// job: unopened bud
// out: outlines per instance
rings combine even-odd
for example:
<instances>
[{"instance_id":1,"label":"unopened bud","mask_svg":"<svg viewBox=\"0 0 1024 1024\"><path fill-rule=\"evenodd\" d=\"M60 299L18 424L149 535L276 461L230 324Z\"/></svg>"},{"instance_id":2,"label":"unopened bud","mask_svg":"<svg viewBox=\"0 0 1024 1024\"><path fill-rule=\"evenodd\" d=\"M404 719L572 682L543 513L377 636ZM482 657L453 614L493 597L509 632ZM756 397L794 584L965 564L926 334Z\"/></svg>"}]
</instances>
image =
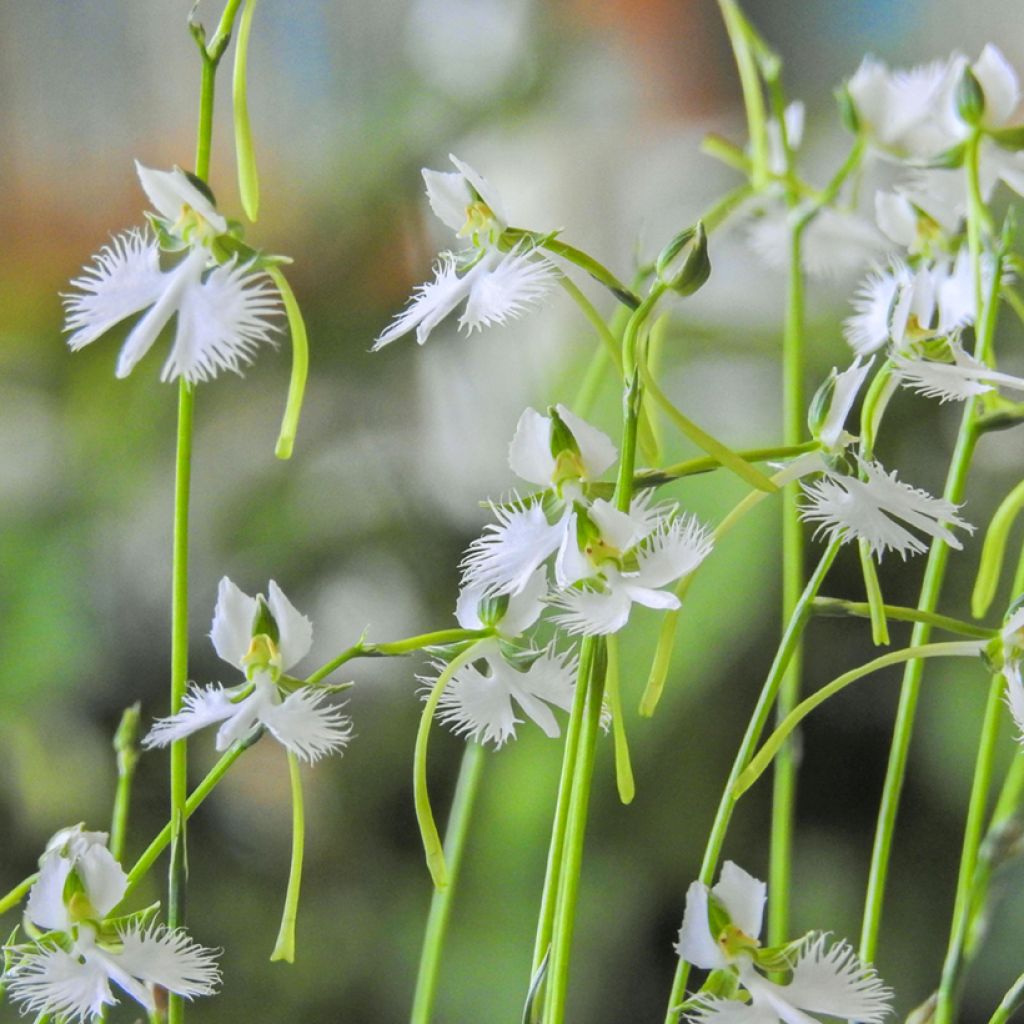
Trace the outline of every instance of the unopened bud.
<instances>
[{"instance_id":1,"label":"unopened bud","mask_svg":"<svg viewBox=\"0 0 1024 1024\"><path fill-rule=\"evenodd\" d=\"M813 438L819 439L822 431L827 423L835 391L837 373L833 370L828 377L815 392L808 409L807 422L810 433Z\"/></svg>"},{"instance_id":2,"label":"unopened bud","mask_svg":"<svg viewBox=\"0 0 1024 1024\"><path fill-rule=\"evenodd\" d=\"M968 125L975 126L979 125L984 117L985 109L985 97L984 92L977 78L969 66L965 66L956 87L955 98L956 109L959 117Z\"/></svg>"},{"instance_id":3,"label":"unopened bud","mask_svg":"<svg viewBox=\"0 0 1024 1024\"><path fill-rule=\"evenodd\" d=\"M665 285L684 296L695 293L708 280L711 270L706 233L702 222L698 222L695 227L690 227L676 235L662 251L656 262L656 274Z\"/></svg>"}]
</instances>

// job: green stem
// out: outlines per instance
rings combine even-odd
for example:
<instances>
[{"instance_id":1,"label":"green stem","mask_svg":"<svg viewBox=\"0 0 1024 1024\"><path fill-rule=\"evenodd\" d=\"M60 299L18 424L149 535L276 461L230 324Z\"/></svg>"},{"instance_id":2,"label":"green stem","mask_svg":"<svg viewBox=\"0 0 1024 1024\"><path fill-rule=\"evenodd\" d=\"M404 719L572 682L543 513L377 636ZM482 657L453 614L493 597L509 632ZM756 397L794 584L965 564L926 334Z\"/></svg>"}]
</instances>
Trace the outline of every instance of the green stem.
<instances>
[{"instance_id":1,"label":"green stem","mask_svg":"<svg viewBox=\"0 0 1024 1024\"><path fill-rule=\"evenodd\" d=\"M560 879L568 815L579 742L596 645L595 638L585 636L580 647L579 664L573 702L568 723L543 887L531 969L531 991L538 993L540 986L537 976L549 957L555 910ZM531 1023L539 1019L540 1002L535 999L533 1006L539 1016L531 1016Z\"/></svg>"},{"instance_id":2,"label":"green stem","mask_svg":"<svg viewBox=\"0 0 1024 1024\"><path fill-rule=\"evenodd\" d=\"M565 292L571 297L595 331L602 344L602 350L606 352L616 366L621 377L622 371L622 359L619 342L601 315L579 287L566 274L560 274L558 278L559 283Z\"/></svg>"},{"instance_id":3,"label":"green stem","mask_svg":"<svg viewBox=\"0 0 1024 1024\"><path fill-rule=\"evenodd\" d=\"M0 916L17 906L27 894L39 877L38 872L31 875L18 884L11 890L0 898Z\"/></svg>"},{"instance_id":4,"label":"green stem","mask_svg":"<svg viewBox=\"0 0 1024 1024\"><path fill-rule=\"evenodd\" d=\"M734 791L737 798L753 785L768 766L801 721L816 708L849 685L873 673L896 664L937 657L968 657L977 658L982 654L983 644L978 641L956 641L952 642L917 645L883 655L836 678L800 703L785 719L763 745L736 782Z\"/></svg>"},{"instance_id":5,"label":"green stem","mask_svg":"<svg viewBox=\"0 0 1024 1024\"><path fill-rule=\"evenodd\" d=\"M992 676L977 755L964 835L950 935L937 998L935 1024L950 1024L956 1014L960 987L964 971L972 912L982 905L987 884L987 872L982 880L978 878L979 858L984 835L985 822L1000 726L1006 682L1002 674L997 672ZM1022 550L1013 582L1015 592L1024 588L1024 550Z\"/></svg>"},{"instance_id":6,"label":"green stem","mask_svg":"<svg viewBox=\"0 0 1024 1024\"><path fill-rule=\"evenodd\" d=\"M597 639L593 668L587 683L584 714L574 768L551 944L551 955L546 983L543 1018L544 1024L563 1024L568 987L569 966L579 888L586 825L603 701L606 666L603 642Z\"/></svg>"},{"instance_id":7,"label":"green stem","mask_svg":"<svg viewBox=\"0 0 1024 1024\"><path fill-rule=\"evenodd\" d=\"M607 660L606 682L605 687L612 719L617 790L622 803L629 805L635 797L635 782L632 770L621 699L618 648L618 635L611 634L605 639Z\"/></svg>"},{"instance_id":8,"label":"green stem","mask_svg":"<svg viewBox=\"0 0 1024 1024\"><path fill-rule=\"evenodd\" d=\"M890 644L890 638L885 610L885 605L875 563L869 542L864 538L858 540L858 551L868 603L872 634L872 642L877 646L884 646Z\"/></svg>"},{"instance_id":9,"label":"green stem","mask_svg":"<svg viewBox=\"0 0 1024 1024\"><path fill-rule=\"evenodd\" d=\"M289 963L295 962L295 932L301 885L305 834L305 817L300 764L297 756L290 749L287 753L289 770L293 817L291 861L283 913L275 946L270 957L271 961L283 960Z\"/></svg>"},{"instance_id":10,"label":"green stem","mask_svg":"<svg viewBox=\"0 0 1024 1024\"><path fill-rule=\"evenodd\" d=\"M431 809L426 773L427 750L430 730L438 703L444 690L457 671L476 658L481 641L470 646L446 665L431 690L423 708L416 738L414 754L414 795L415 811L421 834L427 864L436 889L444 889L448 883L444 852Z\"/></svg>"},{"instance_id":11,"label":"green stem","mask_svg":"<svg viewBox=\"0 0 1024 1024\"><path fill-rule=\"evenodd\" d=\"M184 807L184 817L187 821L224 776L241 754L258 739L261 734L257 732L243 741L239 741L223 754L213 767L189 795ZM122 902L136 887L171 840L173 831L170 821L152 841L128 873L126 889Z\"/></svg>"},{"instance_id":12,"label":"green stem","mask_svg":"<svg viewBox=\"0 0 1024 1024\"><path fill-rule=\"evenodd\" d=\"M1019 1008L1024 997L1024 974L1021 974L1004 996L996 1010L989 1019L989 1024L1006 1024L1012 1014Z\"/></svg>"},{"instance_id":13,"label":"green stem","mask_svg":"<svg viewBox=\"0 0 1024 1024\"><path fill-rule=\"evenodd\" d=\"M138 759L137 740L140 716L140 704L137 702L124 711L114 739L118 778L112 814L112 820L108 847L115 860L122 861L127 832L131 790Z\"/></svg>"},{"instance_id":14,"label":"green stem","mask_svg":"<svg viewBox=\"0 0 1024 1024\"><path fill-rule=\"evenodd\" d=\"M998 634L998 630L982 627L954 618L935 613L907 607L886 604L882 607L887 618L897 621L926 623L938 629L980 639L990 639ZM868 602L855 602L837 598L821 597L815 599L813 606L813 613L826 617L847 615L868 618L871 614Z\"/></svg>"},{"instance_id":15,"label":"green stem","mask_svg":"<svg viewBox=\"0 0 1024 1024\"><path fill-rule=\"evenodd\" d=\"M468 741L463 756L445 835L444 853L448 868L449 886L443 890L434 890L425 932L411 1015L409 1024L429 1024L437 987L442 949L454 894L465 849L469 825L480 782L485 756L484 748L478 742Z\"/></svg>"},{"instance_id":16,"label":"green stem","mask_svg":"<svg viewBox=\"0 0 1024 1024\"><path fill-rule=\"evenodd\" d=\"M769 898L767 936L768 945L780 945L787 941L797 766L795 748L788 743L779 754L774 773L770 836ZM805 217L797 221L790 234L790 260L783 344L783 442L788 445L799 445L803 439L805 428L804 364L805 360L805 295L802 253L804 230L810 219ZM795 481L783 490L782 501L782 622L789 622L800 599L804 584L804 538L799 505L799 489ZM801 689L803 655L802 642L795 645L779 691L775 720L781 722L796 705Z\"/></svg>"},{"instance_id":17,"label":"green stem","mask_svg":"<svg viewBox=\"0 0 1024 1024\"><path fill-rule=\"evenodd\" d=\"M292 353L292 365L285 410L275 450L276 457L287 460L292 454L303 402L308 372L308 336L301 310L290 286L279 267L271 265L266 270L282 297L288 322Z\"/></svg>"},{"instance_id":18,"label":"green stem","mask_svg":"<svg viewBox=\"0 0 1024 1024\"><path fill-rule=\"evenodd\" d=\"M737 801L733 791L735 783L753 755L767 722L787 666L810 618L812 604L839 550L840 542L833 540L826 549L809 579L789 621L729 773L706 845L699 880L710 887L714 880L731 817ZM690 965L681 958L677 965L664 1024L676 1024L678 1007L684 999Z\"/></svg>"},{"instance_id":19,"label":"green stem","mask_svg":"<svg viewBox=\"0 0 1024 1024\"><path fill-rule=\"evenodd\" d=\"M709 455L672 464L662 468L643 471L636 475L634 482L636 488L660 486L689 476L707 473L721 469L723 464L718 458ZM818 441L808 441L793 445L783 445L735 451L734 454L747 463L791 458L820 448Z\"/></svg>"}]
</instances>

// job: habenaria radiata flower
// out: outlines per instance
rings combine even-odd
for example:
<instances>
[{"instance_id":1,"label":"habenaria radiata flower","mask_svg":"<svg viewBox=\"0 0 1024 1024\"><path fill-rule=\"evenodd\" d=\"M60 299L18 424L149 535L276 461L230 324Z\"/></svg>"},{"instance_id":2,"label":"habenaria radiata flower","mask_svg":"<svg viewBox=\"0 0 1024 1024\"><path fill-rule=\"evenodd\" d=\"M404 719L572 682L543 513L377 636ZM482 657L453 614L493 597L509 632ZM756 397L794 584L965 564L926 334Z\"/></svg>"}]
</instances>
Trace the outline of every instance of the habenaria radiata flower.
<instances>
[{"instance_id":1,"label":"habenaria radiata flower","mask_svg":"<svg viewBox=\"0 0 1024 1024\"><path fill-rule=\"evenodd\" d=\"M140 181L161 217L153 219L161 229L165 248L186 253L176 265L164 271L160 264L160 245L144 230L132 229L115 237L71 283L77 291L64 296L69 347L75 352L96 340L126 318L148 309L128 334L116 366L116 377L127 376L176 314L175 340L160 377L166 381L182 377L191 383L212 379L222 370L238 371L251 361L257 345L271 340L276 327L271 318L279 311L279 297L266 274L239 264L236 257L219 263L209 246L228 230L228 224L196 181L177 168L168 173L137 166Z\"/></svg>"},{"instance_id":2,"label":"habenaria radiata flower","mask_svg":"<svg viewBox=\"0 0 1024 1024\"><path fill-rule=\"evenodd\" d=\"M469 332L520 317L546 295L556 281L556 270L548 261L531 250L519 247L504 253L497 245L507 223L500 198L478 173L454 156L450 157L458 172L439 172L427 169L422 171L432 211L461 238L469 238L472 248L456 253L442 253L435 267L434 280L418 286L409 305L374 342L375 351L415 329L418 344L423 344L435 327L465 301L459 325Z\"/></svg>"},{"instance_id":3,"label":"habenaria radiata flower","mask_svg":"<svg viewBox=\"0 0 1024 1024\"><path fill-rule=\"evenodd\" d=\"M819 389L812 401L808 417L811 433L829 452L839 452L856 439L845 430L845 424L862 385L871 369L873 358L864 363L863 357L858 356L847 370L840 372L834 367L829 377Z\"/></svg>"},{"instance_id":4,"label":"habenaria radiata flower","mask_svg":"<svg viewBox=\"0 0 1024 1024\"><path fill-rule=\"evenodd\" d=\"M486 525L484 535L472 542L462 563L464 587L480 588L489 595L518 593L544 561L558 549L568 525L573 501L585 501L582 485L592 482L616 460L616 448L607 435L559 404L545 416L529 407L520 417L509 451L509 466L522 478L553 493L558 520L551 524L544 494L492 506L499 523Z\"/></svg>"},{"instance_id":5,"label":"habenaria radiata flower","mask_svg":"<svg viewBox=\"0 0 1024 1024\"><path fill-rule=\"evenodd\" d=\"M124 896L127 878L106 847L106 833L85 832L80 825L60 831L51 839L40 861L40 875L29 895L25 916L34 926L47 932L35 942L8 946L5 951L9 966L2 979L14 1001L23 1004L24 1011L58 1018L61 1022L99 1020L106 1006L117 1004L111 988L112 982L153 1014L156 1009L154 986L188 998L212 994L219 979L215 952L193 942L183 931L142 923L142 915L109 923L106 918Z\"/></svg>"},{"instance_id":6,"label":"habenaria radiata flower","mask_svg":"<svg viewBox=\"0 0 1024 1024\"><path fill-rule=\"evenodd\" d=\"M476 644L476 659L456 672L443 691L438 702L438 718L472 740L500 746L515 735L515 727L523 720L516 717L515 704L551 738L561 734L550 705L568 711L573 698L576 656L557 653L552 646L543 650L517 649L508 644L536 622L543 611L548 588L545 569L541 566L533 573L522 590L513 596L487 597L479 586L462 590L455 610L458 621L464 629L491 629L495 638ZM436 680L422 679L431 690Z\"/></svg>"},{"instance_id":7,"label":"habenaria radiata flower","mask_svg":"<svg viewBox=\"0 0 1024 1024\"><path fill-rule=\"evenodd\" d=\"M726 998L709 994L696 996L688 1020L702 1024L809 1024L819 1015L876 1024L887 1014L892 993L871 967L863 964L846 942L829 943L827 934L811 932L800 942L777 949L764 949L759 942L767 886L728 860L723 866L718 884L711 889L697 881L688 889L685 912L676 949L680 957L701 969L729 971L749 998ZM766 973L788 973L787 984L771 981Z\"/></svg>"},{"instance_id":8,"label":"habenaria radiata flower","mask_svg":"<svg viewBox=\"0 0 1024 1024\"><path fill-rule=\"evenodd\" d=\"M898 351L903 350L916 342L947 336L975 321L976 306L969 253L963 248L954 262L924 265L914 270L900 260L893 260L888 270L872 272L862 283L853 302L856 313L845 321L844 330L847 341L858 355L870 354L888 344ZM993 271L992 261L987 259L983 265L983 280L990 283Z\"/></svg>"},{"instance_id":9,"label":"habenaria radiata flower","mask_svg":"<svg viewBox=\"0 0 1024 1024\"><path fill-rule=\"evenodd\" d=\"M216 749L221 750L265 727L284 747L308 762L342 749L351 737L351 720L327 702L328 691L298 684L283 675L307 654L312 644L312 624L298 612L273 580L269 582L268 596L250 597L225 576L221 581L210 637L219 656L245 673L248 682L227 689L218 684L192 688L185 696L183 709L176 714L157 721L143 742L146 747L162 746L212 724L221 723L216 740Z\"/></svg>"},{"instance_id":10,"label":"habenaria radiata flower","mask_svg":"<svg viewBox=\"0 0 1024 1024\"><path fill-rule=\"evenodd\" d=\"M908 554L924 553L926 545L903 525L900 521L959 550L963 546L945 523L973 532L974 528L957 515L959 506L897 480L895 471L888 474L878 462L857 460L864 479L826 469L819 481L804 484L805 503L801 510L802 519L819 524L816 533L845 542L860 539L866 540L874 556L879 559L888 549L896 551L905 559Z\"/></svg>"},{"instance_id":11,"label":"habenaria radiata flower","mask_svg":"<svg viewBox=\"0 0 1024 1024\"><path fill-rule=\"evenodd\" d=\"M648 509L643 501L635 502L629 513L621 512L608 502L597 498L587 510L579 507L570 514L555 563L556 579L560 592L554 603L564 611L553 620L571 633L591 635L614 634L627 623L633 603L656 609L677 609L681 604L675 594L659 589L695 570L710 552L713 543L707 530L692 516L676 516L674 508Z\"/></svg>"},{"instance_id":12,"label":"habenaria radiata flower","mask_svg":"<svg viewBox=\"0 0 1024 1024\"><path fill-rule=\"evenodd\" d=\"M1000 635L1001 653L1003 664L1002 671L1006 684L1005 700L1017 727L1020 732L1018 739L1024 743L1024 678L1022 678L1022 665L1024 665L1024 603L1018 601L1016 608L1011 611L1006 620Z\"/></svg>"}]
</instances>

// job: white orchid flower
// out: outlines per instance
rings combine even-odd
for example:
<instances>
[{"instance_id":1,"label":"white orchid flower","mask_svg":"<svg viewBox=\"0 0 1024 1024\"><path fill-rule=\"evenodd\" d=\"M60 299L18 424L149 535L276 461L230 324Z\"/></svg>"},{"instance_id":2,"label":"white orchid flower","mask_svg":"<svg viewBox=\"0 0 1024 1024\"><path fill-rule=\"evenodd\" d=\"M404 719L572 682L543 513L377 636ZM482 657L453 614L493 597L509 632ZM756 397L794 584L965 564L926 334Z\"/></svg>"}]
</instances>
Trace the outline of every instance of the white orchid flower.
<instances>
[{"instance_id":1,"label":"white orchid flower","mask_svg":"<svg viewBox=\"0 0 1024 1024\"><path fill-rule=\"evenodd\" d=\"M248 681L232 688L215 685L204 687L193 686L186 695L181 712L157 721L142 743L145 747L162 746L212 724L220 723L215 746L222 751L263 726L290 751L308 763L342 749L351 737L352 722L335 707L326 703L327 691L302 685L288 692L281 682L282 675L308 654L313 641L311 621L298 612L273 580L269 583L268 596L250 597L225 576L220 583L211 637L218 656L244 672Z\"/></svg>"},{"instance_id":2,"label":"white orchid flower","mask_svg":"<svg viewBox=\"0 0 1024 1024\"><path fill-rule=\"evenodd\" d=\"M528 650L515 652L512 665L504 655L502 642L517 639L538 620L545 607L548 588L546 569L537 568L519 593L489 598L481 587L467 587L460 592L455 615L464 630L491 629L495 638L476 643L476 658L454 674L439 698L437 717L456 732L476 741L499 747L515 735L515 727L523 721L515 714L515 704L550 737L557 737L561 732L549 705L568 711L572 702L576 665L575 655L558 654L551 646L542 651ZM422 678L429 693L437 680Z\"/></svg>"},{"instance_id":3,"label":"white orchid flower","mask_svg":"<svg viewBox=\"0 0 1024 1024\"><path fill-rule=\"evenodd\" d=\"M1024 744L1024 677L1022 677L1022 665L1024 665L1024 604L1009 615L1000 634L1003 651L1003 663L1002 672L1006 684L1005 701L1019 732L1018 739Z\"/></svg>"},{"instance_id":4,"label":"white orchid flower","mask_svg":"<svg viewBox=\"0 0 1024 1024\"><path fill-rule=\"evenodd\" d=\"M473 168L451 155L458 172L441 172L423 169L429 204L438 218L456 233L456 237L469 239L473 248L457 253L442 253L435 267L434 280L418 286L409 305L374 342L374 352L415 329L418 344L423 344L437 325L465 302L458 326L469 332L518 318L543 299L557 280L557 272L550 262L531 251L519 248L503 253L497 243L508 222L499 196Z\"/></svg>"},{"instance_id":5,"label":"white orchid flower","mask_svg":"<svg viewBox=\"0 0 1024 1024\"><path fill-rule=\"evenodd\" d=\"M888 345L899 353L919 341L948 336L974 322L977 314L969 253L963 248L953 263L924 264L914 271L901 260L893 260L887 270L872 273L862 283L853 302L856 312L844 322L844 334L855 354L866 355ZM983 265L983 282L990 283L994 270L989 258Z\"/></svg>"},{"instance_id":6,"label":"white orchid flower","mask_svg":"<svg viewBox=\"0 0 1024 1024\"><path fill-rule=\"evenodd\" d=\"M279 297L268 276L232 261L218 264L206 244L228 228L209 200L179 169L165 173L137 165L140 179L155 208L172 224L170 230L180 238L186 255L168 271L161 268L159 244L146 232L135 228L114 237L71 284L77 291L64 296L69 347L75 352L92 343L124 319L147 310L127 335L115 371L118 378L126 377L147 352L170 321L176 316L175 339L160 376L166 382L181 377L193 384L214 378L222 369L238 372L251 361L258 345L271 341L276 327L272 319L279 310Z\"/></svg>"},{"instance_id":7,"label":"white orchid flower","mask_svg":"<svg viewBox=\"0 0 1024 1024\"><path fill-rule=\"evenodd\" d=\"M944 523L973 532L974 528L957 515L958 506L899 481L895 471L887 473L879 463L859 459L858 466L866 479L827 470L818 481L803 484L806 501L800 512L802 519L819 524L814 536L823 533L829 538L847 542L857 539L866 540L874 557L879 558L889 549L897 551L905 560L908 554L923 553L927 548L921 540L902 525L900 521L944 542L959 551L961 543Z\"/></svg>"},{"instance_id":8,"label":"white orchid flower","mask_svg":"<svg viewBox=\"0 0 1024 1024\"><path fill-rule=\"evenodd\" d=\"M24 1012L70 1021L84 1022L103 1019L104 1007L117 1004L111 988L111 982L151 1013L156 1013L155 986L188 999L213 993L220 979L215 952L193 942L185 932L157 925L145 929L132 924L108 934L99 932L91 924L83 923L76 927L65 948L61 946L38 946L37 950L18 957L3 979L13 1001L23 1004Z\"/></svg>"},{"instance_id":9,"label":"white orchid flower","mask_svg":"<svg viewBox=\"0 0 1024 1024\"><path fill-rule=\"evenodd\" d=\"M106 847L107 833L87 832L79 825L55 833L40 860L40 874L29 894L25 913L30 923L50 934L40 944L8 947L12 963L2 979L14 1001L24 1004L25 1012L53 1016L65 1021L99 1019L105 1006L117 1003L111 990L111 981L151 1012L155 1010L153 986L159 986L187 998L212 993L219 979L214 952L192 942L185 933L158 926L143 928L136 924L106 925L105 919L124 898L128 878Z\"/></svg>"},{"instance_id":10,"label":"white orchid flower","mask_svg":"<svg viewBox=\"0 0 1024 1024\"><path fill-rule=\"evenodd\" d=\"M618 632L627 622L634 602L655 609L677 609L681 604L675 594L659 589L695 570L711 551L712 542L707 530L693 517L675 515L675 508L649 510L641 500L628 514L620 511L608 502L597 498L586 512L572 512L555 561L556 581L561 589L555 604L564 611L553 620L572 634L601 635ZM580 516L586 514L586 523L580 524Z\"/></svg>"},{"instance_id":11,"label":"white orchid flower","mask_svg":"<svg viewBox=\"0 0 1024 1024\"><path fill-rule=\"evenodd\" d=\"M695 1008L686 1017L697 1024L810 1024L818 1014L871 1024L879 1023L888 1012L891 993L871 967L863 965L847 942L829 945L826 934L810 933L785 967L790 977L785 985L768 979L758 961L766 885L728 860L722 868L719 882L710 890L700 882L693 882L688 890L685 913L677 945L678 956L705 970L732 970L751 1001L697 995ZM717 923L712 925L711 903Z\"/></svg>"},{"instance_id":12,"label":"white orchid flower","mask_svg":"<svg viewBox=\"0 0 1024 1024\"><path fill-rule=\"evenodd\" d=\"M615 461L618 453L608 436L560 404L546 417L530 407L522 413L509 448L509 466L523 479L553 493L558 520L551 524L542 496L491 506L499 522L487 525L482 536L472 542L462 563L464 587L479 587L488 595L517 594L534 573L559 547L568 527L573 502L587 503L580 484L591 483Z\"/></svg>"}]
</instances>

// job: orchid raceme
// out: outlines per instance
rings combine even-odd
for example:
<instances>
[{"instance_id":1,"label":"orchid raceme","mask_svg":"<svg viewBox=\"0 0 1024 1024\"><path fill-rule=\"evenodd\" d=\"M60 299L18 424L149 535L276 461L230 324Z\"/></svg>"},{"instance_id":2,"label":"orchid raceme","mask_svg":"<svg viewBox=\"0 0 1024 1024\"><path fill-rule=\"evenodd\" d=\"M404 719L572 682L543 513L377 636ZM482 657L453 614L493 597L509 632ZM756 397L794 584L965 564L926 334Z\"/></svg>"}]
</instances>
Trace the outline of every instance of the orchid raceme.
<instances>
[{"instance_id":1,"label":"orchid raceme","mask_svg":"<svg viewBox=\"0 0 1024 1024\"><path fill-rule=\"evenodd\" d=\"M217 212L210 198L180 168L168 173L137 166L144 189L161 216L153 219L163 233L161 245L146 230L132 229L117 236L97 254L92 265L70 283L78 290L64 296L69 346L74 352L98 339L123 320L148 309L129 332L120 353L115 375L125 378L148 351L173 317L177 318L174 343L160 375L165 382L182 377L191 384L211 379L224 369L238 372L249 363L259 345L273 340L279 295L266 274L238 261L237 255L219 261L210 246L229 229L226 220ZM184 256L167 271L161 268L161 247Z\"/></svg>"},{"instance_id":2,"label":"orchid raceme","mask_svg":"<svg viewBox=\"0 0 1024 1024\"><path fill-rule=\"evenodd\" d=\"M305 656L312 645L312 624L298 612L273 580L269 583L268 596L250 597L225 576L221 581L210 637L219 656L245 673L247 681L230 689L216 684L204 688L195 686L187 693L182 711L156 722L143 744L148 747L162 746L212 724L220 723L215 746L221 751L263 727L291 752L308 763L342 749L351 737L352 723L338 708L326 703L328 690L288 682L283 675Z\"/></svg>"},{"instance_id":3,"label":"orchid raceme","mask_svg":"<svg viewBox=\"0 0 1024 1024\"><path fill-rule=\"evenodd\" d=\"M816 482L803 484L806 501L801 510L801 518L819 524L815 533L845 542L865 539L874 557L879 558L888 550L895 550L904 558L926 551L926 544L907 529L900 521L959 550L963 546L945 523L973 532L974 528L957 515L958 506L899 481L895 471L888 474L878 462L858 460L858 467L864 479L827 469Z\"/></svg>"},{"instance_id":4,"label":"orchid raceme","mask_svg":"<svg viewBox=\"0 0 1024 1024\"><path fill-rule=\"evenodd\" d=\"M876 1024L887 1015L892 994L870 966L864 966L846 942L830 943L826 934L810 932L803 940L777 949L763 948L759 942L766 891L764 884L728 860L723 866L718 884L710 889L699 881L691 884L676 949L681 958L699 968L730 973L747 996L725 997L709 992L698 992L692 999L688 1020L721 1024L807 1024L818 1015ZM769 980L768 972L789 974L787 984Z\"/></svg>"},{"instance_id":5,"label":"orchid raceme","mask_svg":"<svg viewBox=\"0 0 1024 1024\"><path fill-rule=\"evenodd\" d=\"M674 507L648 509L643 501L635 501L629 513L621 512L608 502L597 498L587 511L578 507L569 517L556 560L555 571L559 592L554 603L563 611L553 620L570 633L592 635L615 633L625 626L634 602L655 609L678 609L681 603L675 594L659 589L694 571L711 551L712 541L708 532L694 517L677 515Z\"/></svg>"},{"instance_id":6,"label":"orchid raceme","mask_svg":"<svg viewBox=\"0 0 1024 1024\"><path fill-rule=\"evenodd\" d=\"M435 267L434 280L418 286L409 305L376 340L372 349L377 350L415 329L418 344L423 344L435 327L465 301L458 325L469 332L520 317L543 299L557 281L557 272L550 262L526 246L504 252L497 246L501 235L508 225L500 198L477 172L454 156L450 157L458 172L440 172L426 169L422 172L432 211L460 238L468 239L473 247L456 253L442 252Z\"/></svg>"},{"instance_id":7,"label":"orchid raceme","mask_svg":"<svg viewBox=\"0 0 1024 1024\"><path fill-rule=\"evenodd\" d=\"M193 942L183 931L145 923L148 912L110 921L105 920L125 894L127 877L106 848L105 833L85 832L80 825L60 831L51 839L40 861L40 874L30 893L25 913L28 922L45 932L32 943L11 943L4 949L8 966L2 979L12 999L37 1016L52 1015L60 1022L102 1020L105 1007L118 1003L111 989L111 982L152 1013L156 1010L155 986L188 998L212 994L219 980L215 953Z\"/></svg>"}]
</instances>

